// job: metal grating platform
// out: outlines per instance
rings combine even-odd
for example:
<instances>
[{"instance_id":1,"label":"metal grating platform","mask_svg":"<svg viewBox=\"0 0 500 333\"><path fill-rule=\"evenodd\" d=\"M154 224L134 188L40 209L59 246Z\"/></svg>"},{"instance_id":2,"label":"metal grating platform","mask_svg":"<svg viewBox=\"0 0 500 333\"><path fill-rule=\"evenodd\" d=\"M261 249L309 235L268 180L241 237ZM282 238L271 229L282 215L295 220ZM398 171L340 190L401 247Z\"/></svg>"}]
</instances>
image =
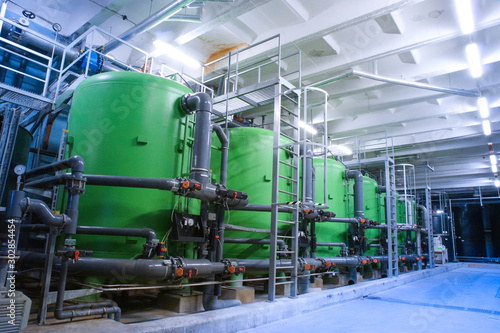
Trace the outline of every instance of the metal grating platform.
<instances>
[{"instance_id":1,"label":"metal grating platform","mask_svg":"<svg viewBox=\"0 0 500 333\"><path fill-rule=\"evenodd\" d=\"M36 110L41 110L51 106L52 100L41 96L31 92L26 91L22 89L10 86L6 84L0 83L0 100L16 104L18 105Z\"/></svg>"},{"instance_id":2,"label":"metal grating platform","mask_svg":"<svg viewBox=\"0 0 500 333\"><path fill-rule=\"evenodd\" d=\"M275 85L280 83L283 87L283 91L289 90L295 88L293 85L283 78L274 79L263 82L231 92L228 94L214 97L213 108L215 116L220 117L224 117L226 114L226 106L228 116L255 108L273 103L275 95Z\"/></svg>"}]
</instances>

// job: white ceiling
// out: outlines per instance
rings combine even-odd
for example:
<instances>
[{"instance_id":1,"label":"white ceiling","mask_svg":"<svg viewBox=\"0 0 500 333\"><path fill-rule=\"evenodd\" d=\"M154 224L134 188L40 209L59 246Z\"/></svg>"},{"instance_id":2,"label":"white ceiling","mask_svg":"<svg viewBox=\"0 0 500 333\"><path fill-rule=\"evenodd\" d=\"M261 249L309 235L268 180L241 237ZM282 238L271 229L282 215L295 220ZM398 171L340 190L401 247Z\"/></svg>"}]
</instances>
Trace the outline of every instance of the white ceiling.
<instances>
[{"instance_id":1,"label":"white ceiling","mask_svg":"<svg viewBox=\"0 0 500 333\"><path fill-rule=\"evenodd\" d=\"M493 134L488 138L483 135L480 117L477 110L475 99L394 85L363 79L351 78L323 86L330 94L328 114L328 135L333 139L382 131L393 138L398 162L408 162L420 166L431 165L435 171L430 173L432 188L482 187L483 191L495 191L488 156L487 142L491 141L500 150L500 94L500 0L472 0L475 20L475 30L470 36L461 33L453 1L449 0L245 0L223 1L205 1L202 22L167 21L130 41L146 51L153 51L152 41L157 38L170 43L202 62L278 34L284 47L298 47L302 52L302 72L303 84L311 84L352 68L370 72L376 71L383 76L414 81L418 80L438 86L480 91L490 101ZM88 0L59 2L49 1L53 5L47 6L39 1L17 0L25 7L63 25L63 33L69 34L77 30L87 21L117 36L168 4L170 0ZM471 40L480 46L484 73L480 79L473 79L469 73L464 48ZM132 64L139 56L124 51L117 56ZM419 186L423 186L425 178L423 167L416 167ZM165 62L175 67L181 65L164 56L158 63ZM368 157L376 157L378 153L371 153ZM258 50L267 51L265 45Z\"/></svg>"}]
</instances>

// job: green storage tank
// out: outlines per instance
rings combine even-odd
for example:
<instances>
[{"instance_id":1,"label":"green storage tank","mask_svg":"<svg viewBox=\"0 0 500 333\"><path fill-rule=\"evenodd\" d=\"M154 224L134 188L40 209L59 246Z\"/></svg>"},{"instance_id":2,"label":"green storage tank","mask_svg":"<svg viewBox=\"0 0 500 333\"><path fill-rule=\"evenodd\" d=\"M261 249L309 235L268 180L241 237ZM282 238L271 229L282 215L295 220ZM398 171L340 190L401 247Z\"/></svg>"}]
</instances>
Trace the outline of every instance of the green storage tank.
<instances>
[{"instance_id":1,"label":"green storage tank","mask_svg":"<svg viewBox=\"0 0 500 333\"><path fill-rule=\"evenodd\" d=\"M347 182L345 176L346 168L342 163L330 158L327 161L327 197L329 206L328 211L334 212L337 217L347 217L347 188L346 186ZM347 223L336 223L327 222L316 224L317 242L339 242L346 243L347 239ZM313 166L314 164L316 178L315 187L315 198L316 202L322 202L324 199L324 159L314 159ZM320 246L316 251L316 257L326 257L339 254L340 248L332 248Z\"/></svg>"},{"instance_id":2,"label":"green storage tank","mask_svg":"<svg viewBox=\"0 0 500 333\"><path fill-rule=\"evenodd\" d=\"M250 204L271 205L272 201L273 146L273 132L259 128L242 127L229 129L229 143L227 187L248 193ZM271 213L262 212L230 211L226 215L226 224L258 229L270 229ZM269 245L255 245L224 243L224 257L269 259ZM269 233L257 233L253 232L225 230L225 238L256 238L260 239L269 238ZM212 166L213 176L218 180L220 169L220 152L214 151L212 155ZM280 190L292 192L292 183L285 179L280 179ZM282 174L288 177L292 176L291 168L281 164ZM291 201L291 196L280 192L279 202ZM281 151L280 160L290 163L289 156L285 151ZM279 213L279 220L289 220L291 214ZM289 228L280 226L281 232L286 232ZM288 139L282 138L282 144L289 143Z\"/></svg>"},{"instance_id":3,"label":"green storage tank","mask_svg":"<svg viewBox=\"0 0 500 333\"><path fill-rule=\"evenodd\" d=\"M74 95L68 127L70 147L70 155L80 155L86 160L85 173L94 174L137 177L170 178L181 176L183 155L179 148L180 140L184 130L181 119L185 117L179 103L179 98L191 90L173 81L148 74L129 72L111 72L96 75L83 81L77 88ZM171 192L145 189L88 186L85 194L81 197L79 225L138 228L153 228L161 240L170 228L172 211L177 199ZM135 238L77 235L77 248L94 250L94 257L108 257L131 258L142 252L143 239Z\"/></svg>"}]
</instances>

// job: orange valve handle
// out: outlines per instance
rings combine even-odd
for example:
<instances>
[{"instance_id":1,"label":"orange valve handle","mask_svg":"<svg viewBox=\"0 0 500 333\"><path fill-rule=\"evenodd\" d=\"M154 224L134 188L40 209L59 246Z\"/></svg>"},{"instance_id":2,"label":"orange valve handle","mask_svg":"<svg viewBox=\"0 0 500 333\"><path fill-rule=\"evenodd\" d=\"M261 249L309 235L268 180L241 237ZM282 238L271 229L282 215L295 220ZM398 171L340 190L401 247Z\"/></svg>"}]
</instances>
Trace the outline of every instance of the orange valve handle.
<instances>
[{"instance_id":1,"label":"orange valve handle","mask_svg":"<svg viewBox=\"0 0 500 333\"><path fill-rule=\"evenodd\" d=\"M75 261L77 261L79 257L80 253L78 250L76 251L75 252Z\"/></svg>"},{"instance_id":2,"label":"orange valve handle","mask_svg":"<svg viewBox=\"0 0 500 333\"><path fill-rule=\"evenodd\" d=\"M182 183L183 188L188 189L190 185L189 180L188 182L187 180Z\"/></svg>"},{"instance_id":3,"label":"orange valve handle","mask_svg":"<svg viewBox=\"0 0 500 333\"><path fill-rule=\"evenodd\" d=\"M235 267L233 266L229 266L228 271L230 272L228 273L234 274L235 272Z\"/></svg>"},{"instance_id":4,"label":"orange valve handle","mask_svg":"<svg viewBox=\"0 0 500 333\"><path fill-rule=\"evenodd\" d=\"M184 273L183 269L179 267L178 269L177 267L176 273L179 277L183 276L183 272Z\"/></svg>"}]
</instances>

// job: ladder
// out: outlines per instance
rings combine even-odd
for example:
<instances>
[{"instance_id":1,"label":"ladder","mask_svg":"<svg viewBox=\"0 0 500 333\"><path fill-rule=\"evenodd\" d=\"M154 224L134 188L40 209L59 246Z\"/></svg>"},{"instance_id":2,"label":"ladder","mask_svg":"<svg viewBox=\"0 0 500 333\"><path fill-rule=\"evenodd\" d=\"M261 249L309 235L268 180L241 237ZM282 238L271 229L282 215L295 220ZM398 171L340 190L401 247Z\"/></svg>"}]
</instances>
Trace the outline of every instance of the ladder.
<instances>
[{"instance_id":1,"label":"ladder","mask_svg":"<svg viewBox=\"0 0 500 333\"><path fill-rule=\"evenodd\" d=\"M398 250L397 225L396 191L395 172L395 166L394 159L387 157L385 164L386 190L386 216L387 220L386 222L387 226L388 262L388 277L398 276L398 261L399 257Z\"/></svg>"},{"instance_id":2,"label":"ladder","mask_svg":"<svg viewBox=\"0 0 500 333\"><path fill-rule=\"evenodd\" d=\"M300 109L300 96L291 90L282 93L282 84L275 84L274 118L273 165L271 226L270 239L270 255L268 301L273 302L276 296L276 286L290 284L290 297L296 297L298 282L298 244L300 199L299 194L299 164L301 159L300 152L300 135L299 131ZM290 248L284 251L277 249L277 239L285 239L291 242ZM280 207L288 207L292 212L288 220L284 219L278 212ZM279 227L288 225L291 230L291 235L282 235L278 233ZM277 256L284 257L290 257L290 263L286 265L277 265ZM291 185L292 189L283 189L282 183ZM290 158L285 161L281 157L285 152ZM290 271L290 275L280 276L277 274ZM284 197L290 199L280 203Z\"/></svg>"},{"instance_id":3,"label":"ladder","mask_svg":"<svg viewBox=\"0 0 500 333\"><path fill-rule=\"evenodd\" d=\"M56 161L60 161L64 159L65 158L68 136L69 131L63 128L60 141L59 148L57 156ZM60 186L54 186L53 189L52 193L53 193L52 197L51 210L52 212L57 211L59 199L60 191ZM63 171L57 171L56 175L60 174Z\"/></svg>"}]
</instances>

